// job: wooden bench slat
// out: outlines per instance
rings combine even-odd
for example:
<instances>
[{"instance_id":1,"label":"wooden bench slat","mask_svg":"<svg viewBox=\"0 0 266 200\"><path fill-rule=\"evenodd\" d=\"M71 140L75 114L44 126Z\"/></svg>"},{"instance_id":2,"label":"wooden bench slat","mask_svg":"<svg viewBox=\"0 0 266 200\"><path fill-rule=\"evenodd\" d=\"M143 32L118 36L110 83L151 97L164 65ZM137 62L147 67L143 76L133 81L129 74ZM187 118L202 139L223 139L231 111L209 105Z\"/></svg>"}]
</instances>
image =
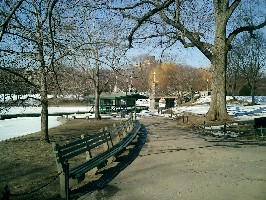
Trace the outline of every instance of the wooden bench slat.
<instances>
[{"instance_id":1,"label":"wooden bench slat","mask_svg":"<svg viewBox=\"0 0 266 200\"><path fill-rule=\"evenodd\" d=\"M104 162L115 153L116 149L109 149L109 150L104 152L100 155L94 157L89 160L81 165L78 166L78 167L71 169L70 174L70 175L75 177L81 175L79 174L83 174L92 169L100 164L102 164Z\"/></svg>"},{"instance_id":2,"label":"wooden bench slat","mask_svg":"<svg viewBox=\"0 0 266 200\"><path fill-rule=\"evenodd\" d=\"M125 126L128 125L129 121L129 120L125 122L119 126L111 128L110 130L104 131L90 135L87 136L82 139L79 139L69 143L67 143L63 145L58 147L58 150L63 150L61 149L70 148L68 147L73 146L79 143L90 139L91 138L97 137L102 134L105 133L109 132L110 131L114 132L118 132L122 130L123 129L125 129Z\"/></svg>"},{"instance_id":3,"label":"wooden bench slat","mask_svg":"<svg viewBox=\"0 0 266 200\"><path fill-rule=\"evenodd\" d=\"M83 138L84 139L79 139L72 142L70 142L58 147L58 150L61 150L69 148L72 146L74 146L85 141L88 141L98 137L107 132L105 131L103 131L98 133L90 135L89 135Z\"/></svg>"},{"instance_id":4,"label":"wooden bench slat","mask_svg":"<svg viewBox=\"0 0 266 200\"><path fill-rule=\"evenodd\" d=\"M67 154L73 151L77 151L75 150L88 146L92 144L96 144L100 145L106 142L106 140L110 139L109 136L110 138L109 134L102 134L97 137L89 138L89 140L80 139L84 142L76 143L75 146L73 145L68 148L66 148L59 150L59 156L64 156L64 154Z\"/></svg>"},{"instance_id":5,"label":"wooden bench slat","mask_svg":"<svg viewBox=\"0 0 266 200\"><path fill-rule=\"evenodd\" d=\"M59 161L62 162L63 162L72 158L86 152L87 151L88 151L104 143L108 142L108 138L107 138L104 140L98 141L98 142L89 146L86 146L82 148L71 153L69 151L69 153L64 155L59 158Z\"/></svg>"}]
</instances>

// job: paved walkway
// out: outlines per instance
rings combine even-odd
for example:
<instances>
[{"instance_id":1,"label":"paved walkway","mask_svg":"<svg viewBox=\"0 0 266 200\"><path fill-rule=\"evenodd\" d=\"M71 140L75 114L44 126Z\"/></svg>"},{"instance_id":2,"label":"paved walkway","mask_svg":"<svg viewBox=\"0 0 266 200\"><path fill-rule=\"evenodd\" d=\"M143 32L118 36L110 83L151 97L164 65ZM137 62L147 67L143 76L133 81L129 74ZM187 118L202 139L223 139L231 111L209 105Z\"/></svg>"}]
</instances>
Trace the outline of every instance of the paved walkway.
<instances>
[{"instance_id":1,"label":"paved walkway","mask_svg":"<svg viewBox=\"0 0 266 200\"><path fill-rule=\"evenodd\" d=\"M171 120L163 118L148 118L140 121L145 125L148 132L146 143L138 142L135 148L128 150L130 156L122 155L118 162L103 172L101 179L90 185L90 189L86 186L84 192L87 193L78 199L83 200L103 200L107 199L112 200L148 200L159 199L170 200L174 199L195 200L203 199L216 200L220 200L224 199L229 200L266 200L266 147L255 145L240 145L236 143L212 142L208 142L198 135L191 131L180 128ZM145 141L145 134L141 137Z\"/></svg>"}]
</instances>

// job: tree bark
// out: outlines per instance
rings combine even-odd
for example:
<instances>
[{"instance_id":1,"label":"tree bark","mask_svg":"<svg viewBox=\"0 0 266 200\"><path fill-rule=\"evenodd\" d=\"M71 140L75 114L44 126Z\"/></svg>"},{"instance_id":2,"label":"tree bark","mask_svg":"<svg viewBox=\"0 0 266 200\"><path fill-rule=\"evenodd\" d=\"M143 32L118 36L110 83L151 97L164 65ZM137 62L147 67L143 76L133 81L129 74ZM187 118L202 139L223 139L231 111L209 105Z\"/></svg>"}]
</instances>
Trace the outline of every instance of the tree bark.
<instances>
[{"instance_id":1,"label":"tree bark","mask_svg":"<svg viewBox=\"0 0 266 200\"><path fill-rule=\"evenodd\" d=\"M251 86L251 96L252 98L251 105L255 105L256 101L255 103L255 86L256 84L254 80L253 79Z\"/></svg>"},{"instance_id":2,"label":"tree bark","mask_svg":"<svg viewBox=\"0 0 266 200\"><path fill-rule=\"evenodd\" d=\"M48 105L47 88L46 75L44 74L42 74L41 87L41 103L42 107L41 114L41 133L42 135L41 140L43 140L47 142L47 143L51 143L50 142L48 131Z\"/></svg>"},{"instance_id":3,"label":"tree bark","mask_svg":"<svg viewBox=\"0 0 266 200\"><path fill-rule=\"evenodd\" d=\"M100 112L100 100L99 89L97 86L95 89L95 118L96 120L100 120L101 119Z\"/></svg>"},{"instance_id":4,"label":"tree bark","mask_svg":"<svg viewBox=\"0 0 266 200\"><path fill-rule=\"evenodd\" d=\"M48 131L48 98L47 79L47 73L46 66L44 58L43 39L42 31L39 29L37 29L37 36L38 54L38 58L40 65L40 69L39 73L40 77L40 86L41 104L42 108L41 113L41 141L46 141L47 143L51 143L50 142Z\"/></svg>"},{"instance_id":5,"label":"tree bark","mask_svg":"<svg viewBox=\"0 0 266 200\"><path fill-rule=\"evenodd\" d=\"M226 120L229 118L226 107L226 76L227 56L228 50L226 44L226 23L225 14L223 8L216 8L215 19L215 35L213 51L213 56L211 61L212 65L212 72L213 72L212 76L211 96L211 100L210 107L205 117L209 120L219 120L217 121Z\"/></svg>"},{"instance_id":6,"label":"tree bark","mask_svg":"<svg viewBox=\"0 0 266 200\"><path fill-rule=\"evenodd\" d=\"M96 71L95 75L96 73L95 82L95 119L97 120L101 120L100 111L100 82L99 71L100 73L99 64L97 60L96 62Z\"/></svg>"}]
</instances>

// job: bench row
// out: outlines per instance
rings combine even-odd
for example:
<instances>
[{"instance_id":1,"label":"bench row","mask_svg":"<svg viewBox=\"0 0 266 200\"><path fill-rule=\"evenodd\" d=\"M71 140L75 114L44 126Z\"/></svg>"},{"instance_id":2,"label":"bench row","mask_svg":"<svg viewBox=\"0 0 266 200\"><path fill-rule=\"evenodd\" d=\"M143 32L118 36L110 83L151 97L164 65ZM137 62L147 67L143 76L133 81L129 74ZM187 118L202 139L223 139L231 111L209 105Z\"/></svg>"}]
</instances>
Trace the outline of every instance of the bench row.
<instances>
[{"instance_id":1,"label":"bench row","mask_svg":"<svg viewBox=\"0 0 266 200\"><path fill-rule=\"evenodd\" d=\"M84 180L86 172L90 172L92 174L97 171L97 167L105 165L109 162L112 162L117 154L125 149L128 145L136 136L139 131L141 126L138 121L134 121L132 118L122 122L120 125L102 131L98 133L86 136L82 134L81 138L69 143L63 145L53 144L54 154L55 156L58 173L60 173L60 194L62 198L69 199L70 193L70 189L77 184Z\"/></svg>"}]
</instances>

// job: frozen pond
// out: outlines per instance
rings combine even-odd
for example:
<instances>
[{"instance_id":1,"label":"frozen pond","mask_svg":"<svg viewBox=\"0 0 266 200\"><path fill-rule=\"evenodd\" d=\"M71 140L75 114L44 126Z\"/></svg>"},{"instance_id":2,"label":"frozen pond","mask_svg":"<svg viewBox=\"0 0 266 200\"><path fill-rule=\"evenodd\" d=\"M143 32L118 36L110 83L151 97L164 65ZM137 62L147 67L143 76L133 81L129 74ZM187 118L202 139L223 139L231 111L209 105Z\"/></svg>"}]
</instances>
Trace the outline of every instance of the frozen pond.
<instances>
[{"instance_id":1,"label":"frozen pond","mask_svg":"<svg viewBox=\"0 0 266 200\"><path fill-rule=\"evenodd\" d=\"M41 117L20 117L22 118L17 118L2 120L0 120L0 141L15 137L32 133L37 132L41 130ZM50 116L48 117L49 123L49 128L51 128L57 126L61 124L62 123L57 120L58 116Z\"/></svg>"},{"instance_id":2,"label":"frozen pond","mask_svg":"<svg viewBox=\"0 0 266 200\"><path fill-rule=\"evenodd\" d=\"M91 107L82 106L78 107L74 107L60 106L61 107L57 106L59 107L50 107L49 106L48 111L50 114L55 113L66 113L83 112L89 112L91 109ZM4 114L13 114L30 113L41 113L41 107L12 107L8 111L1 113Z\"/></svg>"},{"instance_id":3,"label":"frozen pond","mask_svg":"<svg viewBox=\"0 0 266 200\"><path fill-rule=\"evenodd\" d=\"M0 121L0 141L19 136L26 135L32 133L37 132L41 130L41 118L39 117L21 117L17 118L1 120ZM55 113L66 113L85 112L89 112L91 108L92 107L88 107L83 106L79 107L49 107L49 110L48 110L50 114ZM42 108L38 107L12 107L12 108L8 110L5 114L11 114L32 113L40 113ZM51 128L60 125L61 123L57 120L58 116L49 116L48 119L48 124L49 128Z\"/></svg>"}]
</instances>

